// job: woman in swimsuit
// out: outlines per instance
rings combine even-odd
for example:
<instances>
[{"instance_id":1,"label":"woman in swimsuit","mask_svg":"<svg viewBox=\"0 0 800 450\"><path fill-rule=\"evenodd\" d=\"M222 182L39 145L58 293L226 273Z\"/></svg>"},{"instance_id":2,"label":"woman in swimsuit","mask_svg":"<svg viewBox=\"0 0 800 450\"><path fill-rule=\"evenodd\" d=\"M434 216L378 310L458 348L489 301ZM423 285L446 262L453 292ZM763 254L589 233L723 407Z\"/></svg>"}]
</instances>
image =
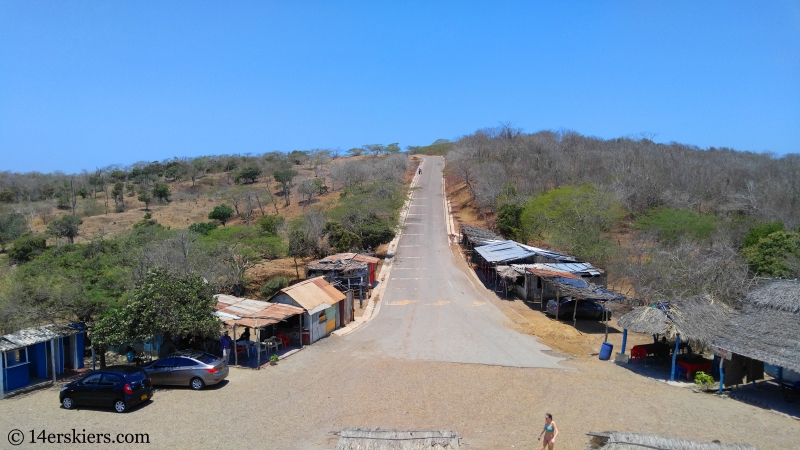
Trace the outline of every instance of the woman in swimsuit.
<instances>
[{"instance_id":1,"label":"woman in swimsuit","mask_svg":"<svg viewBox=\"0 0 800 450\"><path fill-rule=\"evenodd\" d=\"M545 413L545 424L537 439L537 440L541 440L543 434L545 439L542 442L541 450L547 449L552 450L554 447L555 440L559 432L556 424L553 420L551 413Z\"/></svg>"}]
</instances>

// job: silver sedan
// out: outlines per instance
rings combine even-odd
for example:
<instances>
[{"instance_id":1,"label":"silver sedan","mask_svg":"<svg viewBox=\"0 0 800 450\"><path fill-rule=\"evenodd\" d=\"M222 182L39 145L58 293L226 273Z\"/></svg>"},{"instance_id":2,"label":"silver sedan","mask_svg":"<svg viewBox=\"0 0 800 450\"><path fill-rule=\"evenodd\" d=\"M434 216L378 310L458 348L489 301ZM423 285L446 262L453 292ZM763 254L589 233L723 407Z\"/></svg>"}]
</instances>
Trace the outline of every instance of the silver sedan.
<instances>
[{"instance_id":1,"label":"silver sedan","mask_svg":"<svg viewBox=\"0 0 800 450\"><path fill-rule=\"evenodd\" d=\"M151 379L153 385L165 385L188 386L195 390L202 390L205 386L216 384L227 377L229 369L222 359L211 354L199 351L180 351L142 367Z\"/></svg>"}]
</instances>

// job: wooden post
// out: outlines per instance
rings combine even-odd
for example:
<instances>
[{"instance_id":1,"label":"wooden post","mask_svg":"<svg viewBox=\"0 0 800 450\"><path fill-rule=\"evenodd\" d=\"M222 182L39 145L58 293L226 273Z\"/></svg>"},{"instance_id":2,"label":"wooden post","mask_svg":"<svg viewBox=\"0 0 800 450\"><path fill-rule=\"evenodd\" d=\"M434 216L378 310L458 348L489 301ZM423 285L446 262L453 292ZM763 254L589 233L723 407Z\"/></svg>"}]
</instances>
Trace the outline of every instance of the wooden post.
<instances>
[{"instance_id":1,"label":"wooden post","mask_svg":"<svg viewBox=\"0 0 800 450\"><path fill-rule=\"evenodd\" d=\"M672 356L672 363L670 380L674 382L675 376L675 372L676 360L680 342L680 334L677 334L676 337L675 349ZM688 377L688 373L687 371L687 375Z\"/></svg>"},{"instance_id":2,"label":"wooden post","mask_svg":"<svg viewBox=\"0 0 800 450\"><path fill-rule=\"evenodd\" d=\"M7 365L6 358L6 352L0 352L0 399L4 398L4 377Z\"/></svg>"},{"instance_id":3,"label":"wooden post","mask_svg":"<svg viewBox=\"0 0 800 450\"><path fill-rule=\"evenodd\" d=\"M541 285L542 285L541 289L540 302L540 306L542 313L544 310L544 287L545 285L544 280L539 277L539 280L541 280Z\"/></svg>"},{"instance_id":4,"label":"wooden post","mask_svg":"<svg viewBox=\"0 0 800 450\"><path fill-rule=\"evenodd\" d=\"M256 338L257 352L257 367L256 365L257 370L260 370L260 343L261 333L259 332L258 325L258 318L256 318L255 321L255 328L257 336Z\"/></svg>"},{"instance_id":5,"label":"wooden post","mask_svg":"<svg viewBox=\"0 0 800 450\"><path fill-rule=\"evenodd\" d=\"M560 288L557 287L556 304L557 302L556 309L556 320L559 320L560 312Z\"/></svg>"},{"instance_id":6,"label":"wooden post","mask_svg":"<svg viewBox=\"0 0 800 450\"><path fill-rule=\"evenodd\" d=\"M605 337L604 342L607 342L608 338L608 324L606 308L606 302L602 303L603 311L603 320L605 324Z\"/></svg>"},{"instance_id":7,"label":"wooden post","mask_svg":"<svg viewBox=\"0 0 800 450\"><path fill-rule=\"evenodd\" d=\"M233 348L234 352L235 365L239 366L238 365L238 351L236 341L237 343L236 334L236 324L234 324L233 331L234 338L233 339L234 344Z\"/></svg>"},{"instance_id":8,"label":"wooden post","mask_svg":"<svg viewBox=\"0 0 800 450\"><path fill-rule=\"evenodd\" d=\"M53 382L57 381L56 380L56 360L55 343L55 339L50 340L51 352L51 360L52 372Z\"/></svg>"},{"instance_id":9,"label":"wooden post","mask_svg":"<svg viewBox=\"0 0 800 450\"><path fill-rule=\"evenodd\" d=\"M578 299L573 296L573 300L575 303L573 315L573 327L576 328L576 319Z\"/></svg>"},{"instance_id":10,"label":"wooden post","mask_svg":"<svg viewBox=\"0 0 800 450\"><path fill-rule=\"evenodd\" d=\"M623 328L623 333L621 349L621 353L624 354L626 349L627 333L627 328L625 328L624 330Z\"/></svg>"}]
</instances>

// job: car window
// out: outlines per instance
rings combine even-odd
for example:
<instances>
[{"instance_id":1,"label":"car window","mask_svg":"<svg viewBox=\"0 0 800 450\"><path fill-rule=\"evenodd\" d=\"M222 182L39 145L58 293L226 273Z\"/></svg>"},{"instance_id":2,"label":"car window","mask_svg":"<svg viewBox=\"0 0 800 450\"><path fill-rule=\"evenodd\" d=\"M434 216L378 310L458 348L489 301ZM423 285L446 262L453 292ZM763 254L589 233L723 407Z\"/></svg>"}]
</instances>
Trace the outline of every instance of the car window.
<instances>
[{"instance_id":1,"label":"car window","mask_svg":"<svg viewBox=\"0 0 800 450\"><path fill-rule=\"evenodd\" d=\"M92 374L83 379L82 383L88 385L99 385L101 378L101 374Z\"/></svg>"},{"instance_id":2,"label":"car window","mask_svg":"<svg viewBox=\"0 0 800 450\"><path fill-rule=\"evenodd\" d=\"M104 386L112 386L122 381L122 377L120 375L114 374L103 374L102 380L101 380L100 384Z\"/></svg>"},{"instance_id":3,"label":"car window","mask_svg":"<svg viewBox=\"0 0 800 450\"><path fill-rule=\"evenodd\" d=\"M194 357L194 359L200 361L201 363L208 364L212 364L219 358L215 356L208 353L202 353L199 355Z\"/></svg>"},{"instance_id":4,"label":"car window","mask_svg":"<svg viewBox=\"0 0 800 450\"><path fill-rule=\"evenodd\" d=\"M184 357L177 357L179 358L175 358L177 367L189 367L198 366L200 363L192 359Z\"/></svg>"},{"instance_id":5,"label":"car window","mask_svg":"<svg viewBox=\"0 0 800 450\"><path fill-rule=\"evenodd\" d=\"M164 368L173 367L175 364L175 358L165 358L163 359L155 362L153 367L156 368Z\"/></svg>"}]
</instances>

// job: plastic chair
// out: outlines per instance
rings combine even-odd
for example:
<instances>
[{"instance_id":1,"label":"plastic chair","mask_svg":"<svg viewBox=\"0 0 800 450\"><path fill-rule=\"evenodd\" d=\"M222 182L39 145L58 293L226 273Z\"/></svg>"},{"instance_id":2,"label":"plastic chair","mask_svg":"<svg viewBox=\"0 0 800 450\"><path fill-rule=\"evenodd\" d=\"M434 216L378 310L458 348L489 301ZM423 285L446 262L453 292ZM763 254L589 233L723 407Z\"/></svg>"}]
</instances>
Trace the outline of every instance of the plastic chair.
<instances>
[{"instance_id":1,"label":"plastic chair","mask_svg":"<svg viewBox=\"0 0 800 450\"><path fill-rule=\"evenodd\" d=\"M273 341L277 352L278 347L280 346L280 347L285 349L284 343L283 343L282 339L276 336L274 336L270 339Z\"/></svg>"},{"instance_id":2,"label":"plastic chair","mask_svg":"<svg viewBox=\"0 0 800 450\"><path fill-rule=\"evenodd\" d=\"M274 339L273 338L269 338L267 339L261 343L261 346L267 354L268 353L272 347L277 353L277 345Z\"/></svg>"},{"instance_id":3,"label":"plastic chair","mask_svg":"<svg viewBox=\"0 0 800 450\"><path fill-rule=\"evenodd\" d=\"M288 346L290 342L290 338L289 337L279 333L275 336L282 341L284 350Z\"/></svg>"}]
</instances>

